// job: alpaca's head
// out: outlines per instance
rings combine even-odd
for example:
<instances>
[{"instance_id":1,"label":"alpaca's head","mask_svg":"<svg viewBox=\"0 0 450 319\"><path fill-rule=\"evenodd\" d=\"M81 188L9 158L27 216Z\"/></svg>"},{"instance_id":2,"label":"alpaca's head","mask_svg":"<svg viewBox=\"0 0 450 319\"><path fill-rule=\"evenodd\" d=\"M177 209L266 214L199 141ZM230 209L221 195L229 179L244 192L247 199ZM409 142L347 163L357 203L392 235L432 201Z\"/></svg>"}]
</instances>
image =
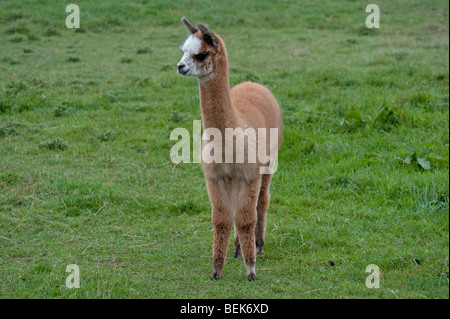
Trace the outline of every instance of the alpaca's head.
<instances>
[{"instance_id":1,"label":"alpaca's head","mask_svg":"<svg viewBox=\"0 0 450 319\"><path fill-rule=\"evenodd\" d=\"M220 38L206 27L204 24L198 24L197 27L193 26L184 16L181 20L187 27L191 33L185 42L181 47L183 54L183 56L177 65L178 73L187 76L192 76L203 77L212 74L214 70L215 61L217 56L220 55L219 44Z\"/></svg>"}]
</instances>

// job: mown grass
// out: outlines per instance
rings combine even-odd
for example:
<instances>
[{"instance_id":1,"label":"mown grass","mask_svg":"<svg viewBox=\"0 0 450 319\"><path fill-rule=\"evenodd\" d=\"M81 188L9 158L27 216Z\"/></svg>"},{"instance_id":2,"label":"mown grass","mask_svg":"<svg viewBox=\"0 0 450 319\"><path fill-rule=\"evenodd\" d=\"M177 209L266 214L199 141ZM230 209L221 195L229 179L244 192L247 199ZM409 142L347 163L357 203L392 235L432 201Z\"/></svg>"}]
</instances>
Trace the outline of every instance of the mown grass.
<instances>
[{"instance_id":1,"label":"mown grass","mask_svg":"<svg viewBox=\"0 0 450 319\"><path fill-rule=\"evenodd\" d=\"M1 1L0 11L0 298L448 298L449 288L449 179L448 3L444 1L378 1L381 11L381 29L366 29L363 1L310 1L299 3L288 1L133 1L77 1L81 11L81 29L65 29L66 1L55 3L36 1ZM210 207L201 170L198 164L172 164L170 132L177 127L192 129L192 120L200 119L197 82L177 75L174 68L180 57L179 46L188 34L179 19L184 14L193 22L204 21L226 41L230 62L230 77L232 84L247 80L262 82L272 90L282 106L285 128L278 169L272 185L272 199L268 217L265 253L257 258L258 282L247 283L242 259L227 258L223 280L210 282L212 243ZM66 289L66 265L77 264L81 272L81 289ZM380 289L366 289L367 265L377 264L382 272Z\"/></svg>"}]
</instances>

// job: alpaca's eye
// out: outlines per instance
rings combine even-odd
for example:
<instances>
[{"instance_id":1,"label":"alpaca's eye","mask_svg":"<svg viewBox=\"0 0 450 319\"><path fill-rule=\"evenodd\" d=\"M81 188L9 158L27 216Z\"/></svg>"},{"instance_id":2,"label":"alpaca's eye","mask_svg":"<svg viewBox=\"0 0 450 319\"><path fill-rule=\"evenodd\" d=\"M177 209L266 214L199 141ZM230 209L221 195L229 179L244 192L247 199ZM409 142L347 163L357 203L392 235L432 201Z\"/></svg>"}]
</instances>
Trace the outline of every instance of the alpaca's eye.
<instances>
[{"instance_id":1,"label":"alpaca's eye","mask_svg":"<svg viewBox=\"0 0 450 319\"><path fill-rule=\"evenodd\" d=\"M200 53L196 55L195 54L194 58L199 61L203 61L207 56L207 53Z\"/></svg>"}]
</instances>

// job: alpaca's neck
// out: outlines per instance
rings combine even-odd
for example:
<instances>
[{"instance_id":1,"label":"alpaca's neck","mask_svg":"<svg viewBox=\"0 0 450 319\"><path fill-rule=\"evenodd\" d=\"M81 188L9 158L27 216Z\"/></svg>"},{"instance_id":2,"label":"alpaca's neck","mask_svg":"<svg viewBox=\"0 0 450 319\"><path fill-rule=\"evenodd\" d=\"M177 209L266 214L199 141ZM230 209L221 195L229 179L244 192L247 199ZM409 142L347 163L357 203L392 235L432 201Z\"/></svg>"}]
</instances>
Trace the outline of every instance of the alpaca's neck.
<instances>
[{"instance_id":1,"label":"alpaca's neck","mask_svg":"<svg viewBox=\"0 0 450 319\"><path fill-rule=\"evenodd\" d=\"M204 129L209 128L217 128L223 133L226 128L235 128L238 124L238 118L231 99L230 92L228 70L228 66L226 54L224 54L223 58L218 67L214 69L214 73L204 78L199 78L200 103L201 107L203 125Z\"/></svg>"}]
</instances>

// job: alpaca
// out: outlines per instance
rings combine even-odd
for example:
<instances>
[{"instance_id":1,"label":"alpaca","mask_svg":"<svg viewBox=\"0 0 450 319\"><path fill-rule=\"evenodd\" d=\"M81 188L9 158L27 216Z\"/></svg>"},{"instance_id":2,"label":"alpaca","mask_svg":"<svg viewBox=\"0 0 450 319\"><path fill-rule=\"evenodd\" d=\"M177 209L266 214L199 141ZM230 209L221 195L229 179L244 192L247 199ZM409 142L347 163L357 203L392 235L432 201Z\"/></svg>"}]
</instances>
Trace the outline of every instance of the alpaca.
<instances>
[{"instance_id":1,"label":"alpaca","mask_svg":"<svg viewBox=\"0 0 450 319\"><path fill-rule=\"evenodd\" d=\"M212 128L217 130L237 148L239 143L250 144L250 136L242 137L242 130L252 128L267 147L277 152L282 138L282 123L280 107L271 92L265 86L251 82L245 82L237 85L230 89L229 83L228 58L223 40L203 24L192 25L184 16L181 20L191 33L182 47L183 57L177 65L178 73L185 76L196 76L198 80L202 121L205 132ZM235 230L235 246L233 257L237 258L242 254L247 271L247 280L252 281L257 279L255 270L256 254L263 252L266 223L266 215L270 199L269 188L273 174L260 174L260 168L267 165L259 161L252 163L248 160L244 163L223 161L207 163L202 159L202 166L212 207L212 222L214 229L213 254L213 269L212 280L221 279L233 223ZM261 129L275 129L278 133L274 142L267 136L261 136ZM231 136L224 134L229 129L242 129L240 134ZM204 151L205 145L205 133L201 144ZM220 147L225 150L225 139ZM223 159L227 155L222 151ZM244 155L248 155L247 149Z\"/></svg>"}]
</instances>

